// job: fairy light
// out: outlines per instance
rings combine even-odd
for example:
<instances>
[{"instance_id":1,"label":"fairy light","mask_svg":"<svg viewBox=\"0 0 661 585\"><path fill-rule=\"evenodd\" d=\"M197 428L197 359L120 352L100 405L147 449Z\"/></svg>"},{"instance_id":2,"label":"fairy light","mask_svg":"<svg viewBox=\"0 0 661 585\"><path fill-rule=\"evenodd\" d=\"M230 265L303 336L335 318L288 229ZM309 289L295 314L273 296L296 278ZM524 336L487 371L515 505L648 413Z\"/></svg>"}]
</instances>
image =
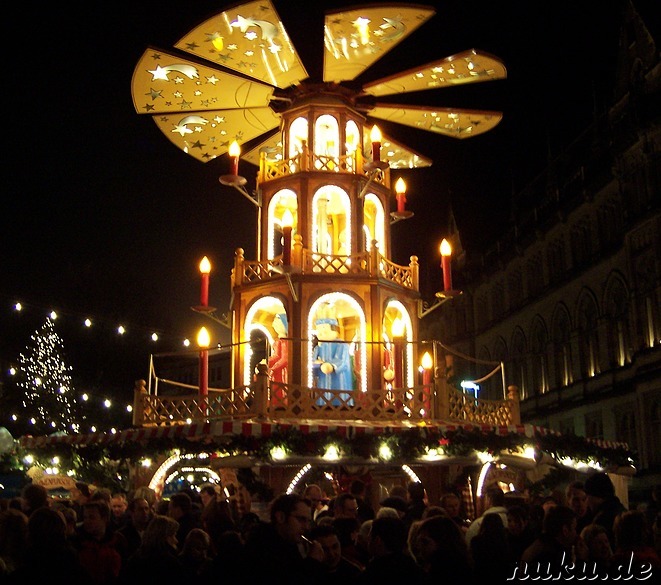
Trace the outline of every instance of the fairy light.
<instances>
[{"instance_id":1,"label":"fairy light","mask_svg":"<svg viewBox=\"0 0 661 585\"><path fill-rule=\"evenodd\" d=\"M293 493L301 480L307 473L311 469L312 465L308 463L303 466L296 474L290 483L286 490L286 493L289 494Z\"/></svg>"}]
</instances>

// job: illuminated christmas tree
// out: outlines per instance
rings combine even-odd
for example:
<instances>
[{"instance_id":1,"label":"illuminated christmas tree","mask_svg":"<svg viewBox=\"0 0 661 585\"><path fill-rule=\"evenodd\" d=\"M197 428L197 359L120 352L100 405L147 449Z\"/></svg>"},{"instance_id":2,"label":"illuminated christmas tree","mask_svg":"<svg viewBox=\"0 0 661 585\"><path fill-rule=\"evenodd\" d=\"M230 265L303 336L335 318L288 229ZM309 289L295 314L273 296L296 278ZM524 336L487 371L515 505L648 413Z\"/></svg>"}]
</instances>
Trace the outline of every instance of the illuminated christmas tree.
<instances>
[{"instance_id":1,"label":"illuminated christmas tree","mask_svg":"<svg viewBox=\"0 0 661 585\"><path fill-rule=\"evenodd\" d=\"M53 319L48 318L43 326L31 336L31 343L26 347L25 354L20 354L17 386L21 396L21 416L27 424L31 434L51 434L57 432L78 432L80 418L72 382L72 368L65 363L63 342L55 330Z\"/></svg>"}]
</instances>

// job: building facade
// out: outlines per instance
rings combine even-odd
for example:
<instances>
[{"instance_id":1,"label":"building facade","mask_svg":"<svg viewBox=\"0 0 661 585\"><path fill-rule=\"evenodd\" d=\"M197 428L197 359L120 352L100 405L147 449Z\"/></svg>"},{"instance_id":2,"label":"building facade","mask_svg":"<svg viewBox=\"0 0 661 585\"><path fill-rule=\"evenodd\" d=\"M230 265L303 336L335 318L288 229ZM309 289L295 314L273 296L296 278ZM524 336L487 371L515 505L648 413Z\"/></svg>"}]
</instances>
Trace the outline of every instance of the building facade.
<instances>
[{"instance_id":1,"label":"building facade","mask_svg":"<svg viewBox=\"0 0 661 585\"><path fill-rule=\"evenodd\" d=\"M503 390L499 380L483 378L494 363L503 363L506 383L519 387L522 421L551 428L565 434L625 442L637 452L636 471L629 488L631 501L648 499L651 489L661 483L661 156L660 96L661 70L655 42L630 4L623 22L614 100L602 115L514 199L513 227L480 256L469 256L460 287L465 293L440 311L429 332L465 354L478 356L484 366L453 364L462 379L482 379L481 396L494 397Z\"/></svg>"}]
</instances>

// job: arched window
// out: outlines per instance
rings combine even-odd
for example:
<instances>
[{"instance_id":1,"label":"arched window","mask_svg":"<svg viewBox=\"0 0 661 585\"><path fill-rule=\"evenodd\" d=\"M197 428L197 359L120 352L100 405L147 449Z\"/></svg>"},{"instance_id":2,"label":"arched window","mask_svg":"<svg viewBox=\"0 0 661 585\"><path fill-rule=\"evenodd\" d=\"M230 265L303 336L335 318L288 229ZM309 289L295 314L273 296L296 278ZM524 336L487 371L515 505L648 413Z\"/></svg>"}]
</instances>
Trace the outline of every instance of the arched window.
<instances>
[{"instance_id":1,"label":"arched window","mask_svg":"<svg viewBox=\"0 0 661 585\"><path fill-rule=\"evenodd\" d=\"M381 254L386 255L387 251L384 249L385 243L385 236L384 232L385 220L385 215L383 207L378 197L372 193L367 193L364 198L364 222L363 229L365 240L363 250L371 251L372 241L376 239Z\"/></svg>"},{"instance_id":2,"label":"arched window","mask_svg":"<svg viewBox=\"0 0 661 585\"><path fill-rule=\"evenodd\" d=\"M367 360L366 344L360 342L366 339L366 321L363 308L353 297L344 293L333 292L320 296L311 306L307 321L308 355L308 386L333 390L356 390L363 393L367 392ZM316 360L330 360L330 355L338 362L333 362L334 370L331 378L324 377ZM355 404L353 395L342 397L345 403ZM325 333L332 329L334 339L329 339L330 335L322 335L319 331L323 328ZM319 348L320 343L334 345ZM328 399L332 402L333 398Z\"/></svg>"},{"instance_id":3,"label":"arched window","mask_svg":"<svg viewBox=\"0 0 661 585\"><path fill-rule=\"evenodd\" d=\"M314 142L315 166L319 169L321 168L329 170L339 169L339 126L337 120L333 115L325 114L318 117L315 123Z\"/></svg>"},{"instance_id":4,"label":"arched window","mask_svg":"<svg viewBox=\"0 0 661 585\"><path fill-rule=\"evenodd\" d=\"M573 380L572 371L571 344L570 338L571 332L571 323L569 313L567 309L564 305L559 305L556 309L553 317L552 334L553 351L554 385L557 389L571 384Z\"/></svg>"},{"instance_id":5,"label":"arched window","mask_svg":"<svg viewBox=\"0 0 661 585\"><path fill-rule=\"evenodd\" d=\"M413 362L413 335L412 320L405 306L400 301L392 300L387 303L382 326L384 342L386 346L387 359L391 359L395 377L392 381L393 387L406 387L410 388L414 385L416 366ZM404 344L404 348L398 348L397 345L400 341Z\"/></svg>"},{"instance_id":6,"label":"arched window","mask_svg":"<svg viewBox=\"0 0 661 585\"><path fill-rule=\"evenodd\" d=\"M351 255L352 251L351 234L350 200L348 194L338 186L328 185L320 188L313 197L312 246L313 251L321 254L336 255Z\"/></svg>"},{"instance_id":7,"label":"arched window","mask_svg":"<svg viewBox=\"0 0 661 585\"><path fill-rule=\"evenodd\" d=\"M286 313L285 307L279 298L272 296L267 296L259 299L248 310L245 318L242 343L239 347L243 360L243 382L245 386L250 384L255 373L256 364L267 358L274 343L276 336L272 326L273 320L276 315Z\"/></svg>"},{"instance_id":8,"label":"arched window","mask_svg":"<svg viewBox=\"0 0 661 585\"><path fill-rule=\"evenodd\" d=\"M308 139L308 120L304 117L299 117L294 120L290 126L289 133L288 150L289 150L288 154L289 158L293 158L302 152L304 143L307 143Z\"/></svg>"},{"instance_id":9,"label":"arched window","mask_svg":"<svg viewBox=\"0 0 661 585\"><path fill-rule=\"evenodd\" d=\"M351 172L355 172L353 165L355 158L354 154L360 146L360 133L358 125L353 120L349 120L346 125L345 151L347 156L347 171Z\"/></svg>"},{"instance_id":10,"label":"arched window","mask_svg":"<svg viewBox=\"0 0 661 585\"><path fill-rule=\"evenodd\" d=\"M278 256L282 253L283 239L282 227L284 214L288 209L291 214L293 219L292 228L292 235L297 233L298 217L298 205L296 193L289 189L282 189L275 194L269 202L268 215L268 231L267 236L268 240L267 259L271 260Z\"/></svg>"},{"instance_id":11,"label":"arched window","mask_svg":"<svg viewBox=\"0 0 661 585\"><path fill-rule=\"evenodd\" d=\"M531 335L532 373L532 389L535 394L545 394L548 390L547 342L548 340L546 325L541 317L537 316L533 324Z\"/></svg>"},{"instance_id":12,"label":"arched window","mask_svg":"<svg viewBox=\"0 0 661 585\"><path fill-rule=\"evenodd\" d=\"M606 319L608 330L608 343L609 361L612 366L623 366L631 361L630 349L630 341L631 337L629 319L629 297L625 285L619 277L613 277L607 285L605 308Z\"/></svg>"},{"instance_id":13,"label":"arched window","mask_svg":"<svg viewBox=\"0 0 661 585\"><path fill-rule=\"evenodd\" d=\"M581 296L578 306L578 317L577 321L579 334L579 353L581 360L581 372L584 377L591 377L600 372L598 349L598 312L596 302L591 292L585 291Z\"/></svg>"},{"instance_id":14,"label":"arched window","mask_svg":"<svg viewBox=\"0 0 661 585\"><path fill-rule=\"evenodd\" d=\"M508 369L508 377L509 375L508 385L516 385L519 389L520 400L522 400L528 397L526 366L525 355L526 357L526 340L523 331L517 328L514 333L512 339L510 357L510 366Z\"/></svg>"}]
</instances>

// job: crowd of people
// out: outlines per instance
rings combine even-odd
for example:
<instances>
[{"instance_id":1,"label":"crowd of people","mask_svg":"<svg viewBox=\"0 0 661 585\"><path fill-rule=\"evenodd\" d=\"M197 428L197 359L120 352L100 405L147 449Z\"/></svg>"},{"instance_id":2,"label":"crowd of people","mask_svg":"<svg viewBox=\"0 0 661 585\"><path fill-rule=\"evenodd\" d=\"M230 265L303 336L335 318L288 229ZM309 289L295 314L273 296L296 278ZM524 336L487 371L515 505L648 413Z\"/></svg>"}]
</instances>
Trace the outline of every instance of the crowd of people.
<instances>
[{"instance_id":1,"label":"crowd of people","mask_svg":"<svg viewBox=\"0 0 661 585\"><path fill-rule=\"evenodd\" d=\"M374 507L367 496L364 482L356 479L347 491L327 496L318 484L308 484L298 493L278 494L270 503L267 518L235 505L213 483L160 498L149 488L139 488L130 494L115 493L78 482L67 500L54 500L43 486L28 483L18 498L0 501L0 582L14 585L41 582L74 585L127 585L195 578L224 582L231 580L258 585L327 585L503 583L530 580L655 579L660 571L658 510L627 510L617 497L612 482L606 473L597 473L569 484L561 498L557 494L533 505L511 502L496 484L486 488L482 515L474 519L466 518L459 495L449 491L435 504L430 503L423 485L417 482L395 487Z\"/></svg>"}]
</instances>

